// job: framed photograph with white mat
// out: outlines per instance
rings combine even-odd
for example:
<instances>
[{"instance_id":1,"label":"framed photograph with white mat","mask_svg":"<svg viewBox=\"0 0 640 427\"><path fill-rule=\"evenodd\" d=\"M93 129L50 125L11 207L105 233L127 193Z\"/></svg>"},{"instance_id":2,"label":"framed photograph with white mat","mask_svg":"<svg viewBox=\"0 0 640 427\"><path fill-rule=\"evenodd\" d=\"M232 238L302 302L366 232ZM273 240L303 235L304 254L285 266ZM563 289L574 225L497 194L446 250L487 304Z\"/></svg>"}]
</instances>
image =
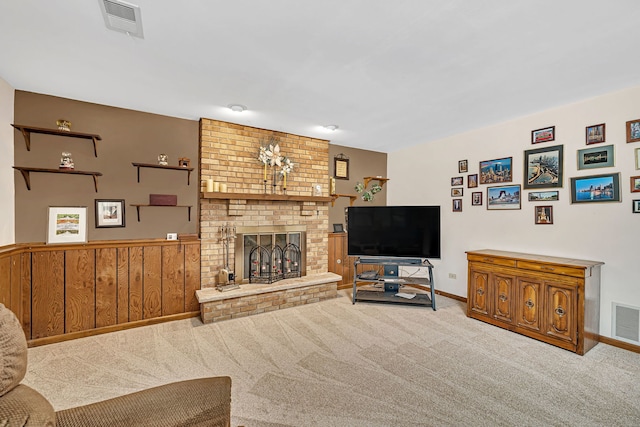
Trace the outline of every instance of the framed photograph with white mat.
<instances>
[{"instance_id":1,"label":"framed photograph with white mat","mask_svg":"<svg viewBox=\"0 0 640 427\"><path fill-rule=\"evenodd\" d=\"M87 207L49 207L48 216L47 239L46 244L72 243L83 243L87 242Z\"/></svg>"}]
</instances>

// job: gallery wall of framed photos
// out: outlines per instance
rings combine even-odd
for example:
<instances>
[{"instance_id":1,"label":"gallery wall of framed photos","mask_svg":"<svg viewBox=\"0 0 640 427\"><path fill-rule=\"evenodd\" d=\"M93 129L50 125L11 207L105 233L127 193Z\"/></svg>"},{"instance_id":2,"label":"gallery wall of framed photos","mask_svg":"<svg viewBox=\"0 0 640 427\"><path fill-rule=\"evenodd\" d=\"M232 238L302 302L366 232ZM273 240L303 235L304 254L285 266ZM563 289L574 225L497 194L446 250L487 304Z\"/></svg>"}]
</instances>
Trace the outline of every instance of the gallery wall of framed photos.
<instances>
[{"instance_id":1,"label":"gallery wall of framed photos","mask_svg":"<svg viewBox=\"0 0 640 427\"><path fill-rule=\"evenodd\" d=\"M601 335L611 336L612 303L624 300L628 304L640 307L640 296L637 292L637 274L635 270L640 212L640 185L640 86L472 130L461 129L458 134L389 154L389 182L388 205L418 204L442 206L443 249L442 258L434 261L434 278L443 292L467 297L467 268L465 252L470 250L493 249L600 261L605 263L602 270L602 294L600 303Z\"/></svg>"}]
</instances>

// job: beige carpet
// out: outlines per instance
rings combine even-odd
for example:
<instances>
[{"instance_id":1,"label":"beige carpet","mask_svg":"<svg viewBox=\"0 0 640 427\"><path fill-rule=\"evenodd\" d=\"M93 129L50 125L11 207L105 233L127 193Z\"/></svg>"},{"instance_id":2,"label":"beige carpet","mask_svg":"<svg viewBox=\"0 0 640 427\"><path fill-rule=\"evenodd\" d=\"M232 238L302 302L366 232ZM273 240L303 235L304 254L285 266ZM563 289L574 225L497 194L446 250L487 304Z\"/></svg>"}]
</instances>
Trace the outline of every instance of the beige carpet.
<instances>
[{"instance_id":1,"label":"beige carpet","mask_svg":"<svg viewBox=\"0 0 640 427\"><path fill-rule=\"evenodd\" d=\"M338 299L205 326L194 318L29 349L29 369L25 382L48 397L56 409L71 407L173 381L206 376L229 375L232 379L232 426L508 426L640 426L640 355L600 343L583 357L465 317L462 303L438 296L436 313L429 308L369 303L350 304L350 292L340 290Z\"/></svg>"}]
</instances>

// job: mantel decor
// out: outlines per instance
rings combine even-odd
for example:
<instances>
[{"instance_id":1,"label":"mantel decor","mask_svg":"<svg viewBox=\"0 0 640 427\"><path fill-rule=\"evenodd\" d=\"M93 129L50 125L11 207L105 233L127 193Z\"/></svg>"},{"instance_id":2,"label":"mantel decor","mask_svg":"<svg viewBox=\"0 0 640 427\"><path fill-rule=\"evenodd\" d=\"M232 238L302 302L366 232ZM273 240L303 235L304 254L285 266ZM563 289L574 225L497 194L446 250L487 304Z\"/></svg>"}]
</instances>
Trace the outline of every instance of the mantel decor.
<instances>
[{"instance_id":1,"label":"mantel decor","mask_svg":"<svg viewBox=\"0 0 640 427\"><path fill-rule=\"evenodd\" d=\"M264 193L267 194L267 168L268 166L272 168L272 193L276 193L277 181L281 179L283 180L283 193L286 194L287 180L287 175L293 171L294 163L288 157L281 155L280 150L279 142L277 138L272 136L265 140L261 141L261 145L259 150L258 159L264 166L263 180L264 186ZM276 166L280 168L280 171L276 170Z\"/></svg>"},{"instance_id":2,"label":"mantel decor","mask_svg":"<svg viewBox=\"0 0 640 427\"><path fill-rule=\"evenodd\" d=\"M340 153L334 157L334 177L337 179L342 179L349 180L349 158L342 153Z\"/></svg>"}]
</instances>

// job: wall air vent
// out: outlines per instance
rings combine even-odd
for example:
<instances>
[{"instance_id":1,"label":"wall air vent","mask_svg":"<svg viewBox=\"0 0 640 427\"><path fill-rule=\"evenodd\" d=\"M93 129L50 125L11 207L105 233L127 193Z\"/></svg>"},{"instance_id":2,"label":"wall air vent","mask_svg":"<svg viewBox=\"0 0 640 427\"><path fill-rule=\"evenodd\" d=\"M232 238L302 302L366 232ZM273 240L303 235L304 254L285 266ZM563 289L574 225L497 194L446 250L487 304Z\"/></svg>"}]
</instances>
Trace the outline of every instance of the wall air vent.
<instances>
[{"instance_id":1,"label":"wall air vent","mask_svg":"<svg viewBox=\"0 0 640 427\"><path fill-rule=\"evenodd\" d=\"M106 27L109 29L126 33L129 35L144 38L143 33L141 17L141 12L139 6L135 5L119 0L98 0L101 8Z\"/></svg>"},{"instance_id":2,"label":"wall air vent","mask_svg":"<svg viewBox=\"0 0 640 427\"><path fill-rule=\"evenodd\" d=\"M635 344L640 344L640 308L613 302L612 321L613 338L618 339Z\"/></svg>"}]
</instances>

